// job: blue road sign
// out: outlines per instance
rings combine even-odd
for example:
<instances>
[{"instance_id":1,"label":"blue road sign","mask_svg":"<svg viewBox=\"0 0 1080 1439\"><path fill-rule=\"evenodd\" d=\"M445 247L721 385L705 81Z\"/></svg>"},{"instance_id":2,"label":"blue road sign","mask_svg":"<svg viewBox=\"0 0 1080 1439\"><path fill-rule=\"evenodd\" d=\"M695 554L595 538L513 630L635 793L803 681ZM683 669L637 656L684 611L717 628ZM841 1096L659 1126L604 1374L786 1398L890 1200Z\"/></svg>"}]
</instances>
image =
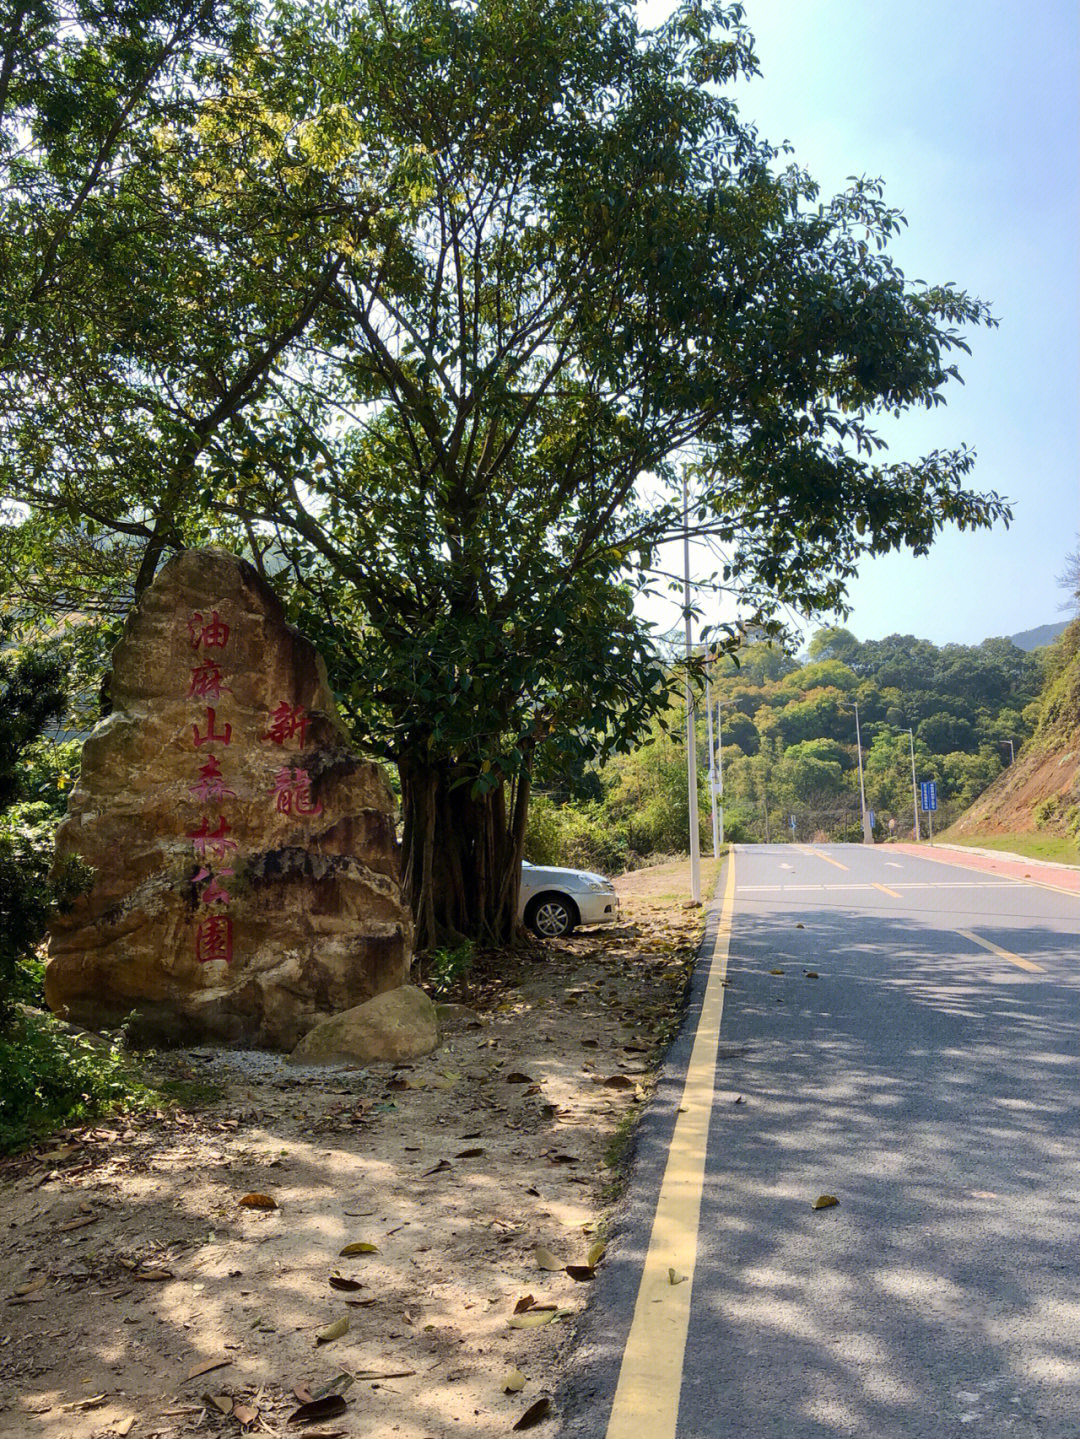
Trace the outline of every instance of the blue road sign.
<instances>
[{"instance_id":1,"label":"blue road sign","mask_svg":"<svg viewBox=\"0 0 1080 1439\"><path fill-rule=\"evenodd\" d=\"M871 829L875 828L876 816L873 810L868 811L869 824Z\"/></svg>"},{"instance_id":2,"label":"blue road sign","mask_svg":"<svg viewBox=\"0 0 1080 1439\"><path fill-rule=\"evenodd\" d=\"M936 781L924 781L920 783L921 801L921 808L923 812L934 812L938 809Z\"/></svg>"}]
</instances>

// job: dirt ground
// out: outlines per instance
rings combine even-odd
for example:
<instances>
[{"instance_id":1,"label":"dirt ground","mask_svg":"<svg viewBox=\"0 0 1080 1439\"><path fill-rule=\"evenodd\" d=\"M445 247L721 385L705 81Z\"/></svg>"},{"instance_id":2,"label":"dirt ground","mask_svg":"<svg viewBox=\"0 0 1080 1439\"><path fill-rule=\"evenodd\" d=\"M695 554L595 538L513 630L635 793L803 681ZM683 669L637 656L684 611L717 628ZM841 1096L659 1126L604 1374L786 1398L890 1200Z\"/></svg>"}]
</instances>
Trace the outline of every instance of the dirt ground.
<instances>
[{"instance_id":1,"label":"dirt ground","mask_svg":"<svg viewBox=\"0 0 1080 1439\"><path fill-rule=\"evenodd\" d=\"M650 1091L652 1069L678 1019L703 913L686 907L686 865L665 865L620 879L623 923L478 966L455 999L464 1001L437 1053L408 1067L298 1069L271 1055L190 1049L156 1057L152 1070L186 1092L184 1105L66 1133L35 1151L0 1163L0 1437L96 1439L263 1434L419 1439L505 1434L553 1389L589 1293L589 1250L601 1242L633 1116ZM300 1409L326 1395L322 1409Z\"/></svg>"}]
</instances>

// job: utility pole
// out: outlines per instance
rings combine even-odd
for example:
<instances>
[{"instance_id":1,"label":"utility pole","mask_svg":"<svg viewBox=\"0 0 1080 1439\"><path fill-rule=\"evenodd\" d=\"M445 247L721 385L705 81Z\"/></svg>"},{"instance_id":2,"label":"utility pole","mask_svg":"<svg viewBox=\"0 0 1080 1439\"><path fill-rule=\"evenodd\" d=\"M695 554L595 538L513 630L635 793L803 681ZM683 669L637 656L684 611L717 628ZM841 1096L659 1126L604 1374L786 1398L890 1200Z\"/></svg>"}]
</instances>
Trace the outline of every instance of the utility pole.
<instances>
[{"instance_id":1,"label":"utility pole","mask_svg":"<svg viewBox=\"0 0 1080 1439\"><path fill-rule=\"evenodd\" d=\"M684 528L684 613L687 668L685 689L688 779L688 805L691 876L691 901L696 904L701 903L701 892L695 720L689 665L692 657L692 627L691 612L688 481L684 467L683 476Z\"/></svg>"},{"instance_id":2,"label":"utility pole","mask_svg":"<svg viewBox=\"0 0 1080 1439\"><path fill-rule=\"evenodd\" d=\"M857 739L858 766L860 791L862 835L864 844L874 844L873 835L869 824L866 806L863 767L861 749L861 736L859 722L858 703L854 702Z\"/></svg>"},{"instance_id":3,"label":"utility pole","mask_svg":"<svg viewBox=\"0 0 1080 1439\"><path fill-rule=\"evenodd\" d=\"M714 859L720 859L720 838L717 801L717 788L710 681L708 667L706 673L706 698L708 753L709 757L708 770L708 777L710 797L713 840ZM719 722L719 705L717 712Z\"/></svg>"},{"instance_id":4,"label":"utility pole","mask_svg":"<svg viewBox=\"0 0 1080 1439\"><path fill-rule=\"evenodd\" d=\"M913 798L914 832L915 843L918 843L921 839L919 819L918 800L915 757L913 741L913 730L909 726L909 736L911 759Z\"/></svg>"},{"instance_id":5,"label":"utility pole","mask_svg":"<svg viewBox=\"0 0 1080 1439\"><path fill-rule=\"evenodd\" d=\"M718 700L716 709L717 723L717 755L719 798L718 810L719 814L719 841L722 846L724 839L723 788L722 735L722 702Z\"/></svg>"}]
</instances>

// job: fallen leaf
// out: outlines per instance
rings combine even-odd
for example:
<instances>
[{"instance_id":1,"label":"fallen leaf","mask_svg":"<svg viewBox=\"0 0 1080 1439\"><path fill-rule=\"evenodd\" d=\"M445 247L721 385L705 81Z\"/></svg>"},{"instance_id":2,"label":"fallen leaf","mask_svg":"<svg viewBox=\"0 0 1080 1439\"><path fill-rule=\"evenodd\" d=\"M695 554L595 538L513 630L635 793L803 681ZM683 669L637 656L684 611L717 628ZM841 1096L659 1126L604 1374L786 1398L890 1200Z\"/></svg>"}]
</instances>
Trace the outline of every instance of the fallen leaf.
<instances>
[{"instance_id":1,"label":"fallen leaf","mask_svg":"<svg viewBox=\"0 0 1080 1439\"><path fill-rule=\"evenodd\" d=\"M323 1384L316 1387L313 1391L313 1399L318 1400L347 1394L355 1381L353 1374L342 1371Z\"/></svg>"},{"instance_id":2,"label":"fallen leaf","mask_svg":"<svg viewBox=\"0 0 1080 1439\"><path fill-rule=\"evenodd\" d=\"M629 1076L622 1074L616 1074L605 1078L599 1082L605 1087L613 1089L631 1089L635 1087L635 1081Z\"/></svg>"},{"instance_id":3,"label":"fallen leaf","mask_svg":"<svg viewBox=\"0 0 1080 1439\"><path fill-rule=\"evenodd\" d=\"M14 1292L16 1296L25 1296L35 1292L43 1287L48 1281L48 1275L43 1275L37 1279L18 1287Z\"/></svg>"},{"instance_id":4,"label":"fallen leaf","mask_svg":"<svg viewBox=\"0 0 1080 1439\"><path fill-rule=\"evenodd\" d=\"M468 1159L483 1156L485 1152L484 1148L480 1147L474 1147L463 1150L454 1157L457 1159Z\"/></svg>"},{"instance_id":5,"label":"fallen leaf","mask_svg":"<svg viewBox=\"0 0 1080 1439\"><path fill-rule=\"evenodd\" d=\"M803 923L797 921L794 927L801 929L805 928L804 927Z\"/></svg>"},{"instance_id":6,"label":"fallen leaf","mask_svg":"<svg viewBox=\"0 0 1080 1439\"><path fill-rule=\"evenodd\" d=\"M82 1228L97 1222L98 1216L93 1216L77 1218L66 1222L57 1226L57 1232L68 1232Z\"/></svg>"},{"instance_id":7,"label":"fallen leaf","mask_svg":"<svg viewBox=\"0 0 1080 1439\"><path fill-rule=\"evenodd\" d=\"M820 1210L836 1206L839 1202L836 1196L829 1194L823 1194L818 1196L813 1203L813 1210Z\"/></svg>"},{"instance_id":8,"label":"fallen leaf","mask_svg":"<svg viewBox=\"0 0 1080 1439\"><path fill-rule=\"evenodd\" d=\"M516 1368L512 1368L504 1380L502 1385L504 1393L516 1393L523 1389L527 1381L526 1377Z\"/></svg>"},{"instance_id":9,"label":"fallen leaf","mask_svg":"<svg viewBox=\"0 0 1080 1439\"><path fill-rule=\"evenodd\" d=\"M377 1299L375 1297L362 1299L347 1299L342 1302L351 1307L371 1307L377 1303Z\"/></svg>"},{"instance_id":10,"label":"fallen leaf","mask_svg":"<svg viewBox=\"0 0 1080 1439\"><path fill-rule=\"evenodd\" d=\"M337 1290L353 1292L364 1287L361 1282L336 1274L332 1274L329 1278L329 1286Z\"/></svg>"},{"instance_id":11,"label":"fallen leaf","mask_svg":"<svg viewBox=\"0 0 1080 1439\"><path fill-rule=\"evenodd\" d=\"M227 1415L231 1413L234 1406L232 1397L227 1395L213 1395L208 1393L203 1396L204 1401L216 1408L222 1414Z\"/></svg>"},{"instance_id":12,"label":"fallen leaf","mask_svg":"<svg viewBox=\"0 0 1080 1439\"><path fill-rule=\"evenodd\" d=\"M106 1402L108 1397L106 1393L95 1394L60 1406L62 1412L84 1411L100 1407Z\"/></svg>"},{"instance_id":13,"label":"fallen leaf","mask_svg":"<svg viewBox=\"0 0 1080 1439\"><path fill-rule=\"evenodd\" d=\"M552 1272L558 1272L564 1269L564 1265L547 1249L539 1245L535 1250L535 1262L540 1269Z\"/></svg>"},{"instance_id":14,"label":"fallen leaf","mask_svg":"<svg viewBox=\"0 0 1080 1439\"><path fill-rule=\"evenodd\" d=\"M515 1305L514 1312L516 1314L525 1312L535 1306L535 1298L531 1293L518 1299Z\"/></svg>"},{"instance_id":15,"label":"fallen leaf","mask_svg":"<svg viewBox=\"0 0 1080 1439\"><path fill-rule=\"evenodd\" d=\"M777 976L782 975L786 972L781 968L774 968L769 971L769 975Z\"/></svg>"},{"instance_id":16,"label":"fallen leaf","mask_svg":"<svg viewBox=\"0 0 1080 1439\"><path fill-rule=\"evenodd\" d=\"M347 1402L341 1394L333 1394L319 1399L303 1404L288 1417L287 1424L292 1425L303 1423L316 1423L335 1417L347 1410Z\"/></svg>"},{"instance_id":17,"label":"fallen leaf","mask_svg":"<svg viewBox=\"0 0 1080 1439\"><path fill-rule=\"evenodd\" d=\"M678 1285L686 1281L687 1276L680 1273L670 1266L668 1272L668 1277L669 1285L674 1286Z\"/></svg>"},{"instance_id":18,"label":"fallen leaf","mask_svg":"<svg viewBox=\"0 0 1080 1439\"><path fill-rule=\"evenodd\" d=\"M252 1192L243 1196L237 1203L242 1207L264 1210L273 1210L279 1208L276 1200L268 1194L257 1192Z\"/></svg>"},{"instance_id":19,"label":"fallen leaf","mask_svg":"<svg viewBox=\"0 0 1080 1439\"><path fill-rule=\"evenodd\" d=\"M558 1313L556 1309L543 1309L535 1308L523 1313L514 1315L509 1321L509 1326L518 1329L525 1329L539 1327L553 1321Z\"/></svg>"},{"instance_id":20,"label":"fallen leaf","mask_svg":"<svg viewBox=\"0 0 1080 1439\"><path fill-rule=\"evenodd\" d=\"M592 1265L567 1265L565 1271L569 1277L579 1282L591 1281L595 1276L595 1271Z\"/></svg>"},{"instance_id":21,"label":"fallen leaf","mask_svg":"<svg viewBox=\"0 0 1080 1439\"><path fill-rule=\"evenodd\" d=\"M192 1367L187 1374L187 1381L219 1368L232 1365L233 1360L228 1358L217 1358L204 1361Z\"/></svg>"},{"instance_id":22,"label":"fallen leaf","mask_svg":"<svg viewBox=\"0 0 1080 1439\"><path fill-rule=\"evenodd\" d=\"M558 1153L553 1155L548 1156L549 1163L556 1165L572 1165L580 1163L579 1157L566 1153Z\"/></svg>"},{"instance_id":23,"label":"fallen leaf","mask_svg":"<svg viewBox=\"0 0 1080 1439\"><path fill-rule=\"evenodd\" d=\"M606 1244L602 1241L597 1240L589 1249L587 1253L586 1260L587 1265L594 1268L600 1261L606 1252Z\"/></svg>"},{"instance_id":24,"label":"fallen leaf","mask_svg":"<svg viewBox=\"0 0 1080 1439\"><path fill-rule=\"evenodd\" d=\"M151 1282L168 1280L174 1277L172 1270L160 1267L148 1267L137 1270L132 1277L137 1280Z\"/></svg>"},{"instance_id":25,"label":"fallen leaf","mask_svg":"<svg viewBox=\"0 0 1080 1439\"><path fill-rule=\"evenodd\" d=\"M348 1316L343 1316L316 1333L316 1344L320 1345L332 1342L344 1336L350 1328L350 1321Z\"/></svg>"},{"instance_id":26,"label":"fallen leaf","mask_svg":"<svg viewBox=\"0 0 1080 1439\"><path fill-rule=\"evenodd\" d=\"M819 974L815 971L804 971L805 977L809 979L815 979L819 978Z\"/></svg>"},{"instance_id":27,"label":"fallen leaf","mask_svg":"<svg viewBox=\"0 0 1080 1439\"><path fill-rule=\"evenodd\" d=\"M531 1084L536 1082L531 1076L519 1071L514 1071L506 1076L506 1083L511 1084Z\"/></svg>"},{"instance_id":28,"label":"fallen leaf","mask_svg":"<svg viewBox=\"0 0 1080 1439\"><path fill-rule=\"evenodd\" d=\"M258 1409L247 1405L239 1404L235 1404L233 1411L233 1417L243 1426L251 1425L258 1419L259 1415Z\"/></svg>"},{"instance_id":29,"label":"fallen leaf","mask_svg":"<svg viewBox=\"0 0 1080 1439\"><path fill-rule=\"evenodd\" d=\"M339 1253L339 1257L344 1257L362 1254L370 1254L378 1252L377 1246L372 1243L364 1241L348 1243Z\"/></svg>"},{"instance_id":30,"label":"fallen leaf","mask_svg":"<svg viewBox=\"0 0 1080 1439\"><path fill-rule=\"evenodd\" d=\"M428 1170L423 1172L421 1177L427 1177L434 1174L448 1170L452 1168L451 1162L443 1158L434 1166Z\"/></svg>"},{"instance_id":31,"label":"fallen leaf","mask_svg":"<svg viewBox=\"0 0 1080 1439\"><path fill-rule=\"evenodd\" d=\"M136 1416L131 1416L119 1422L115 1430L120 1439L126 1439L126 1436L130 1433L136 1422Z\"/></svg>"},{"instance_id":32,"label":"fallen leaf","mask_svg":"<svg viewBox=\"0 0 1080 1439\"><path fill-rule=\"evenodd\" d=\"M528 1430L543 1421L550 1413L552 1402L549 1397L545 1396L538 1400L527 1409L513 1426L514 1431Z\"/></svg>"}]
</instances>

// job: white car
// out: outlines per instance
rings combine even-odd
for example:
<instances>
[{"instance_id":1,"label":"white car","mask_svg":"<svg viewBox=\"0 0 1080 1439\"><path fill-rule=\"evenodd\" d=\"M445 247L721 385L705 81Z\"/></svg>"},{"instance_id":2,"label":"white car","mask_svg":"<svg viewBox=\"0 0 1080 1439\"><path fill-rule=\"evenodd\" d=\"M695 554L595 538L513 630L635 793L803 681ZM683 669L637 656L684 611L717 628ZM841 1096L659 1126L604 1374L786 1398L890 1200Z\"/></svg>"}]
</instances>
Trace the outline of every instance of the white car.
<instances>
[{"instance_id":1,"label":"white car","mask_svg":"<svg viewBox=\"0 0 1080 1439\"><path fill-rule=\"evenodd\" d=\"M563 868L535 866L523 861L518 915L534 933L545 939L568 935L579 925L598 925L616 922L619 916L619 902L613 882L595 873Z\"/></svg>"}]
</instances>

